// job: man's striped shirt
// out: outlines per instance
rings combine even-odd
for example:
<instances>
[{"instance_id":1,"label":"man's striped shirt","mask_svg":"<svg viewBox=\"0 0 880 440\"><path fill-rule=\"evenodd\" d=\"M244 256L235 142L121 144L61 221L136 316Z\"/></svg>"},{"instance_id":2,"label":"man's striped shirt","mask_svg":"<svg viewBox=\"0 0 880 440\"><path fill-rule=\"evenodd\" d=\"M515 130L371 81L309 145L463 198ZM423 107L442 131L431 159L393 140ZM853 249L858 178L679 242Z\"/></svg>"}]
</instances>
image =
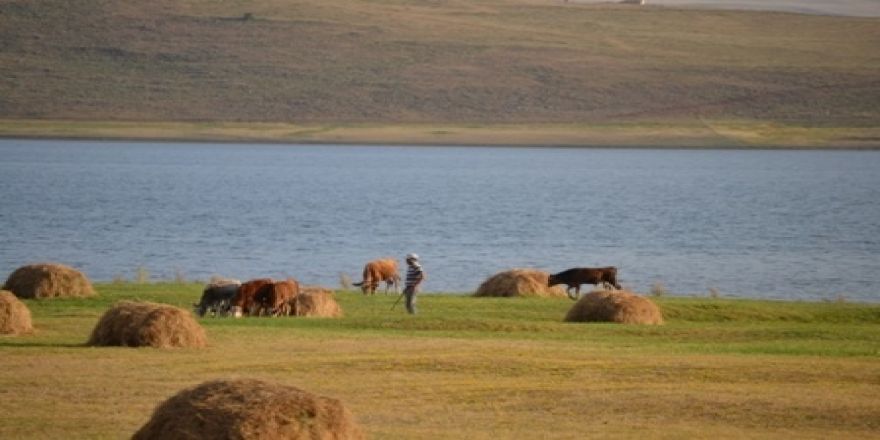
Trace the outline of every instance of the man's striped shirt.
<instances>
[{"instance_id":1,"label":"man's striped shirt","mask_svg":"<svg viewBox=\"0 0 880 440\"><path fill-rule=\"evenodd\" d=\"M418 262L413 262L412 264L408 264L405 286L407 287L412 287L416 285L423 279L424 275L423 270L421 266Z\"/></svg>"}]
</instances>

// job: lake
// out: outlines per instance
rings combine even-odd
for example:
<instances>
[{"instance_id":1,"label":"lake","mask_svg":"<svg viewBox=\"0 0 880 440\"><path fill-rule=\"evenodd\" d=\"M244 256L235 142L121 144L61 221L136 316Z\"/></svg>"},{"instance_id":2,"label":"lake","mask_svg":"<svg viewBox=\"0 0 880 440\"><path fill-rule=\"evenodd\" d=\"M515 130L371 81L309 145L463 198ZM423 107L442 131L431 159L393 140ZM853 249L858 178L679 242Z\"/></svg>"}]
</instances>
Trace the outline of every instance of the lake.
<instances>
[{"instance_id":1,"label":"lake","mask_svg":"<svg viewBox=\"0 0 880 440\"><path fill-rule=\"evenodd\" d=\"M554 272L577 266L618 266L621 284L645 293L657 285L674 294L707 295L712 288L724 296L784 299L880 301L880 151L743 151L344 146L12 140L0 141L0 275L29 262L56 261L77 267L94 280L132 279L140 266L155 279L206 279L216 274L239 278L294 276L304 283L338 287L341 272L358 281L363 264L370 259L419 253L428 276L425 291L472 292L489 275L513 267L531 267Z\"/></svg>"}]
</instances>

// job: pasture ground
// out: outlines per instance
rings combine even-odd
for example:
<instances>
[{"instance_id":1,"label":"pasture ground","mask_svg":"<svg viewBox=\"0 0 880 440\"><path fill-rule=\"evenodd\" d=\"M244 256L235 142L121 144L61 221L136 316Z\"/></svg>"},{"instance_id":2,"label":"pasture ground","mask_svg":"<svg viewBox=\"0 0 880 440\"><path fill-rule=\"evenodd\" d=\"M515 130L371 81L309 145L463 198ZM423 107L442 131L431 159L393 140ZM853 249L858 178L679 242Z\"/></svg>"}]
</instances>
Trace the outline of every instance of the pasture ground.
<instances>
[{"instance_id":1,"label":"pasture ground","mask_svg":"<svg viewBox=\"0 0 880 440\"><path fill-rule=\"evenodd\" d=\"M654 298L662 308L668 324L658 327L561 323L570 300L475 298L455 295L421 294L419 316L406 316L400 304L391 312L394 296L363 297L360 293L342 292L337 295L347 315L338 320L290 318L201 319L209 337L209 348L172 350L84 347L84 343L101 314L119 299L142 299L187 307L199 298L201 284L96 284L100 296L86 299L27 300L37 331L25 337L0 337L0 438L127 438L146 421L157 404L181 389L215 378L254 378L280 382L344 400L372 439L583 438L593 436L608 438L875 438L880 426L880 306L838 302L816 303L756 301L715 298Z\"/></svg>"}]
</instances>

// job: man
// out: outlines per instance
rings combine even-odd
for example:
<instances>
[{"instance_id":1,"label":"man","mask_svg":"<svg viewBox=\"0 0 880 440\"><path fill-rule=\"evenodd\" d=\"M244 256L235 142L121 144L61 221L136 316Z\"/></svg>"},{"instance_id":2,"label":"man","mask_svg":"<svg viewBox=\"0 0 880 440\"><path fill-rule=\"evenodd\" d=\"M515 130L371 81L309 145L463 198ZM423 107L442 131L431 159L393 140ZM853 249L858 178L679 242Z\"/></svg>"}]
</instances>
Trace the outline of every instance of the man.
<instances>
[{"instance_id":1,"label":"man","mask_svg":"<svg viewBox=\"0 0 880 440\"><path fill-rule=\"evenodd\" d=\"M421 283L425 278L424 272L419 262L419 258L417 254L411 253L406 256L406 262L408 266L405 284L404 294L406 299L406 308L409 314L416 314L416 294Z\"/></svg>"}]
</instances>

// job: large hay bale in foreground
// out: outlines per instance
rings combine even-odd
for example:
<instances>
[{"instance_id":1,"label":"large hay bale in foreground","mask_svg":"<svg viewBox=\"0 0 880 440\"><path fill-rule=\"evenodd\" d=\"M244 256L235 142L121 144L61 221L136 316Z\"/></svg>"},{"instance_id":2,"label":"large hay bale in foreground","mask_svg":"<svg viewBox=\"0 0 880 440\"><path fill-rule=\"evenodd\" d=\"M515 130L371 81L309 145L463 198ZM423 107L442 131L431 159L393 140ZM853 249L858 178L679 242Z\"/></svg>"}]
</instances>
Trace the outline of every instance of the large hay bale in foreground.
<instances>
[{"instance_id":1,"label":"large hay bale in foreground","mask_svg":"<svg viewBox=\"0 0 880 440\"><path fill-rule=\"evenodd\" d=\"M293 309L293 315L303 317L324 317L337 318L343 315L341 308L335 299L334 294L330 291L314 290L301 292L295 299Z\"/></svg>"},{"instance_id":2,"label":"large hay bale in foreground","mask_svg":"<svg viewBox=\"0 0 880 440\"><path fill-rule=\"evenodd\" d=\"M20 298L80 297L86 297L96 295L91 283L83 273L65 265L50 263L43 263L24 266L17 269L6 280L3 290L11 291Z\"/></svg>"},{"instance_id":3,"label":"large hay bale in foreground","mask_svg":"<svg viewBox=\"0 0 880 440\"><path fill-rule=\"evenodd\" d=\"M473 295L479 297L513 297L522 296L555 297L565 298L566 294L563 288L559 286L548 287L549 273L532 269L514 269L498 273L485 280Z\"/></svg>"},{"instance_id":4,"label":"large hay bale in foreground","mask_svg":"<svg viewBox=\"0 0 880 440\"><path fill-rule=\"evenodd\" d=\"M220 439L339 439L356 440L365 438L349 410L337 399L315 395L295 387L255 380L214 380L182 391L158 406L149 421L133 435L133 440L203 439L207 440Z\"/></svg>"},{"instance_id":5,"label":"large hay bale in foreground","mask_svg":"<svg viewBox=\"0 0 880 440\"><path fill-rule=\"evenodd\" d=\"M95 327L87 344L95 346L118 346L168 348L185 347L199 348L206 346L206 336L204 331L189 311L168 305L146 302L136 302L122 301L106 312Z\"/></svg>"},{"instance_id":6,"label":"large hay bale in foreground","mask_svg":"<svg viewBox=\"0 0 880 440\"><path fill-rule=\"evenodd\" d=\"M663 324L663 319L659 307L652 301L642 296L626 291L594 291L584 296L574 304L565 317L564 322L609 322L631 324Z\"/></svg>"},{"instance_id":7,"label":"large hay bale in foreground","mask_svg":"<svg viewBox=\"0 0 880 440\"><path fill-rule=\"evenodd\" d=\"M30 312L26 305L19 300L12 292L2 290L0 293L0 334L16 335L30 333L33 331L31 316Z\"/></svg>"}]
</instances>

